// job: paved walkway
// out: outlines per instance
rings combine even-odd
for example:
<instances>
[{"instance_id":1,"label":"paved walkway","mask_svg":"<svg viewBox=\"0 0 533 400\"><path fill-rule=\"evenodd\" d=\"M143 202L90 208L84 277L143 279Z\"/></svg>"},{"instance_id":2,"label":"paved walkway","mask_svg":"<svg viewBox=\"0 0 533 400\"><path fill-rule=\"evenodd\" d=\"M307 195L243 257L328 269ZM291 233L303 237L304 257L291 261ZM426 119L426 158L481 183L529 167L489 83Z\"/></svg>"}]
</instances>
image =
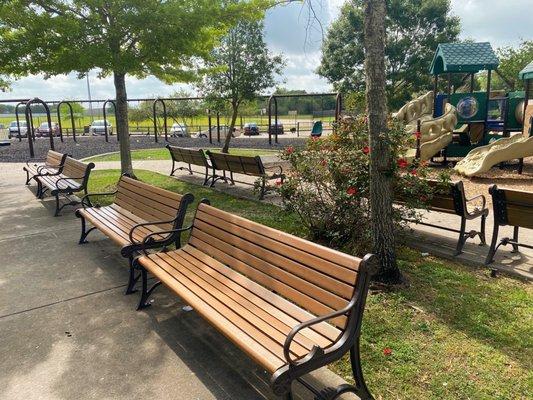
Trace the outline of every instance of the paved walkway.
<instances>
[{"instance_id":1,"label":"paved walkway","mask_svg":"<svg viewBox=\"0 0 533 400\"><path fill-rule=\"evenodd\" d=\"M0 398L4 400L82 399L235 400L273 399L268 384L269 377L238 349L208 325L194 312L183 311L183 304L163 287L154 292L154 306L142 312L135 311L139 295L123 296L127 278L127 263L119 254L118 248L97 232L92 233L88 244L81 246L77 244L80 229L79 222L71 211L64 211L61 217L53 218L53 201L38 201L33 194L34 187L28 188L23 185L24 177L19 164L0 164L0 253L3 257L0 272ZM325 369L313 375L312 379L326 386L339 384L342 379ZM312 400L311 396L298 385L296 399Z\"/></svg>"}]
</instances>

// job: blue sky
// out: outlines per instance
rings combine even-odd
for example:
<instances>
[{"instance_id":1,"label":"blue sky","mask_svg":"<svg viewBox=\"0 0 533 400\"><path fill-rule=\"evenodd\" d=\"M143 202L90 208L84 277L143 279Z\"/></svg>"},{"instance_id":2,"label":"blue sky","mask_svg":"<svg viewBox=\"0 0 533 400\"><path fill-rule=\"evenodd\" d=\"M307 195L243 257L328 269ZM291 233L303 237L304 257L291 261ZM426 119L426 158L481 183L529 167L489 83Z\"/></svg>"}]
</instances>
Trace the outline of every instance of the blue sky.
<instances>
[{"instance_id":1,"label":"blue sky","mask_svg":"<svg viewBox=\"0 0 533 400\"><path fill-rule=\"evenodd\" d=\"M320 48L322 36L319 24L315 22L308 28L308 8L299 3L294 3L289 5L278 7L268 12L265 22L266 43L274 53L283 53L287 61L281 84L292 89L304 89L310 91L329 91L332 87L314 72L320 61ZM462 26L462 37L491 42L494 47L516 45L523 39L533 39L533 32L531 28L531 20L533 0L452 0L452 12L461 18ZM0 94L1 99L13 98L40 97L47 100L66 98L87 98L87 93L85 80L78 80L73 74L68 76L59 76L46 80L39 76L31 76L14 83L11 92ZM130 98L168 95L183 85L165 85L152 77L144 80L128 79L128 93ZM324 29L337 17L344 0L313 0L317 15ZM112 78L97 79L94 70L91 74L91 88L93 98L107 98L114 97Z\"/></svg>"}]
</instances>

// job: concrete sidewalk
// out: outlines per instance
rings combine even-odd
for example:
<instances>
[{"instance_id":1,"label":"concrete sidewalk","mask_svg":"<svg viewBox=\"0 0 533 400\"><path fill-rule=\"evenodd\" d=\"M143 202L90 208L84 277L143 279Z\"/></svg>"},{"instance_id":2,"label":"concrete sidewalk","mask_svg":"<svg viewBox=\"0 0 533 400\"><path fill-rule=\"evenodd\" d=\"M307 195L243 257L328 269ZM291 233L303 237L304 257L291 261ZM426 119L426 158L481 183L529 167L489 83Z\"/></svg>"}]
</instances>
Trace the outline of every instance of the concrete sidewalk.
<instances>
[{"instance_id":1,"label":"concrete sidewalk","mask_svg":"<svg viewBox=\"0 0 533 400\"><path fill-rule=\"evenodd\" d=\"M269 376L195 313L182 310L183 303L163 287L154 292L154 306L142 312L135 311L139 295L123 296L127 277L127 262L119 254L119 249L98 232L92 233L88 245L77 245L80 229L79 222L68 208L58 219L53 217L53 205L50 200L42 202L34 198L33 189L23 186L24 178L20 166L0 167L0 253L3 259L0 274L0 396L3 400L62 399L172 399L180 400L239 399L273 399L268 384ZM344 382L336 375L324 369L310 377L317 384L328 386ZM310 394L297 385L296 399L313 399Z\"/></svg>"}]
</instances>

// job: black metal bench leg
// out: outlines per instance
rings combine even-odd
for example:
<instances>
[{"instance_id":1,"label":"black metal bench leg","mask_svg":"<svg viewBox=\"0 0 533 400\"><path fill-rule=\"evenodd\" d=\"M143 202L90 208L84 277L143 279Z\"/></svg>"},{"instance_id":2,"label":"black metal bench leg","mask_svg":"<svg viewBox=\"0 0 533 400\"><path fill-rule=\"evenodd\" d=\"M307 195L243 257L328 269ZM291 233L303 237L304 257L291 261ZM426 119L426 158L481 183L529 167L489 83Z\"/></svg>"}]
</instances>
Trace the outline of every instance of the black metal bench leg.
<instances>
[{"instance_id":1,"label":"black metal bench leg","mask_svg":"<svg viewBox=\"0 0 533 400\"><path fill-rule=\"evenodd\" d=\"M78 216L81 220L81 233L79 241L79 244L83 244L87 243L87 240L86 239L89 233L95 229L96 229L96 227L92 227L88 230L86 230L86 222L85 218L77 213L76 212L76 216Z\"/></svg>"},{"instance_id":2,"label":"black metal bench leg","mask_svg":"<svg viewBox=\"0 0 533 400\"><path fill-rule=\"evenodd\" d=\"M61 209L60 204L59 193L55 193L55 199L56 207L55 211L54 216L55 217L59 216L60 210Z\"/></svg>"},{"instance_id":3,"label":"black metal bench leg","mask_svg":"<svg viewBox=\"0 0 533 400\"><path fill-rule=\"evenodd\" d=\"M284 400L293 400L292 389L291 391L287 393L284 397Z\"/></svg>"},{"instance_id":4,"label":"black metal bench leg","mask_svg":"<svg viewBox=\"0 0 533 400\"><path fill-rule=\"evenodd\" d=\"M138 291L134 288L137 282L141 276L142 273L137 274L137 277L135 274L135 269L133 265L133 256L129 255L129 277L127 287L125 292L126 296L134 293Z\"/></svg>"},{"instance_id":5,"label":"black metal bench leg","mask_svg":"<svg viewBox=\"0 0 533 400\"><path fill-rule=\"evenodd\" d=\"M515 243L512 243L513 251L511 252L515 253L518 253L519 251L518 241L519 233L519 227L517 226L515 226L513 230L513 242Z\"/></svg>"},{"instance_id":6,"label":"black metal bench leg","mask_svg":"<svg viewBox=\"0 0 533 400\"><path fill-rule=\"evenodd\" d=\"M498 237L499 230L499 226L495 221L491 243L487 257L485 262L486 266L494 261L494 256L496 252Z\"/></svg>"},{"instance_id":7,"label":"black metal bench leg","mask_svg":"<svg viewBox=\"0 0 533 400\"><path fill-rule=\"evenodd\" d=\"M29 185L30 183L31 177L30 179L29 172L27 170L25 171L27 176L26 180L25 185Z\"/></svg>"},{"instance_id":8,"label":"black metal bench leg","mask_svg":"<svg viewBox=\"0 0 533 400\"><path fill-rule=\"evenodd\" d=\"M147 301L152 293L161 283L160 281L156 282L149 290L148 285L147 279L148 280L147 272L145 268L141 266L142 292L140 301L137 310L141 310L150 306L152 304ZM135 267L135 260L133 264Z\"/></svg>"},{"instance_id":9,"label":"black metal bench leg","mask_svg":"<svg viewBox=\"0 0 533 400\"><path fill-rule=\"evenodd\" d=\"M260 191L259 200L263 200L264 197L266 192L266 181L265 177L262 177Z\"/></svg>"},{"instance_id":10,"label":"black metal bench leg","mask_svg":"<svg viewBox=\"0 0 533 400\"><path fill-rule=\"evenodd\" d=\"M456 250L454 255L456 256L461 254L462 252L463 247L466 240L467 236L465 232L466 228L466 218L462 217L461 220L461 225L458 242L457 243Z\"/></svg>"},{"instance_id":11,"label":"black metal bench leg","mask_svg":"<svg viewBox=\"0 0 533 400\"><path fill-rule=\"evenodd\" d=\"M206 186L209 180L209 171L207 166L205 169L205 176L203 185Z\"/></svg>"},{"instance_id":12,"label":"black metal bench leg","mask_svg":"<svg viewBox=\"0 0 533 400\"><path fill-rule=\"evenodd\" d=\"M354 344L350 350L350 360L353 374L355 382L355 388L357 389L358 393L357 393L361 400L374 400L368 388L364 379L362 368L361 364L360 355L359 337L357 337Z\"/></svg>"},{"instance_id":13,"label":"black metal bench leg","mask_svg":"<svg viewBox=\"0 0 533 400\"><path fill-rule=\"evenodd\" d=\"M481 220L481 228L479 234L481 245L485 246L487 244L486 241L486 220L487 216L486 215L482 215Z\"/></svg>"},{"instance_id":14,"label":"black metal bench leg","mask_svg":"<svg viewBox=\"0 0 533 400\"><path fill-rule=\"evenodd\" d=\"M188 166L189 175L193 175L192 165L189 163Z\"/></svg>"},{"instance_id":15,"label":"black metal bench leg","mask_svg":"<svg viewBox=\"0 0 533 400\"><path fill-rule=\"evenodd\" d=\"M175 171L175 162L176 161L172 160L172 166L170 176L173 176Z\"/></svg>"}]
</instances>

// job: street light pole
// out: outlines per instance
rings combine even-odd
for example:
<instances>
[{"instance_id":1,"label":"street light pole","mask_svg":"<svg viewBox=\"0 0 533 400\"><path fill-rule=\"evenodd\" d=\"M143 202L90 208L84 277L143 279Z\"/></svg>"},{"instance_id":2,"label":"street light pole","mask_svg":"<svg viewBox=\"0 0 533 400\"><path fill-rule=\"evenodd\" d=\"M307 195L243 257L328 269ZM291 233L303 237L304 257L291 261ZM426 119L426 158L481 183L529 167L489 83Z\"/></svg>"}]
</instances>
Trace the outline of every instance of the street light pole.
<instances>
[{"instance_id":1,"label":"street light pole","mask_svg":"<svg viewBox=\"0 0 533 400\"><path fill-rule=\"evenodd\" d=\"M91 123L94 122L93 117L93 112L90 86L89 74L89 70L86 75L87 88L89 103L89 109L90 113Z\"/></svg>"}]
</instances>

